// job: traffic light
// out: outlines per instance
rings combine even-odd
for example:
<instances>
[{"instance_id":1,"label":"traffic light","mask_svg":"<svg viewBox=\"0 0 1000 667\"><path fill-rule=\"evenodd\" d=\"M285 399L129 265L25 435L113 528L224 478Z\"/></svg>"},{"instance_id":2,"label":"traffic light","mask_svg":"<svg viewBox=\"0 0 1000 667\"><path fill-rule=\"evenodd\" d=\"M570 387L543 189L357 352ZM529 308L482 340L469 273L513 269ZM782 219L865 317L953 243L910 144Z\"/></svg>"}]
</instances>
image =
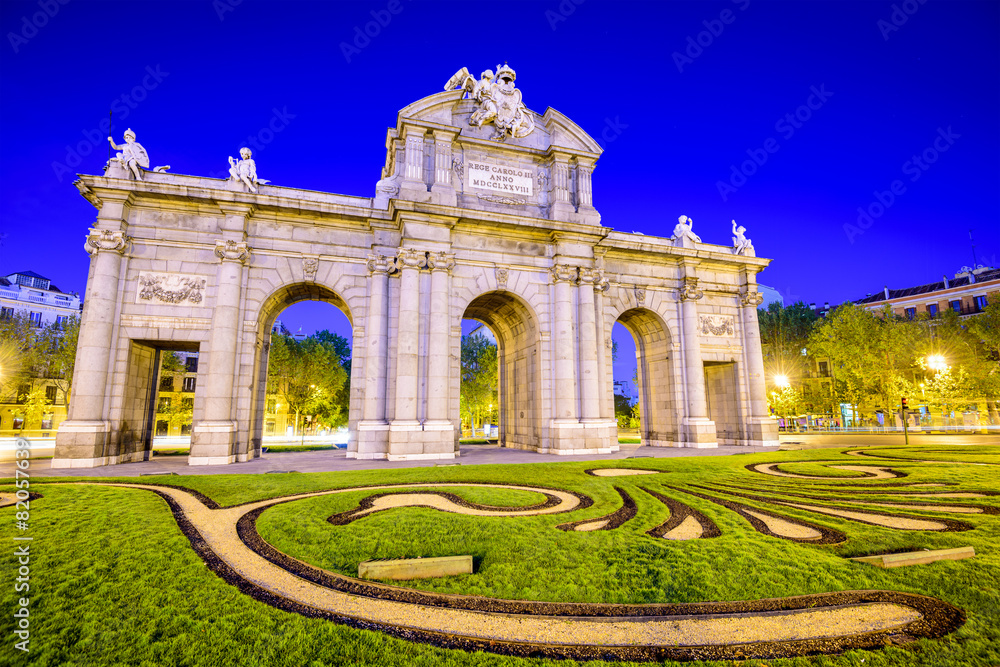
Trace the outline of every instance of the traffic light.
<instances>
[{"instance_id":1,"label":"traffic light","mask_svg":"<svg viewBox=\"0 0 1000 667\"><path fill-rule=\"evenodd\" d=\"M904 410L908 408L908 400L906 397L902 397L901 401L901 405Z\"/></svg>"}]
</instances>

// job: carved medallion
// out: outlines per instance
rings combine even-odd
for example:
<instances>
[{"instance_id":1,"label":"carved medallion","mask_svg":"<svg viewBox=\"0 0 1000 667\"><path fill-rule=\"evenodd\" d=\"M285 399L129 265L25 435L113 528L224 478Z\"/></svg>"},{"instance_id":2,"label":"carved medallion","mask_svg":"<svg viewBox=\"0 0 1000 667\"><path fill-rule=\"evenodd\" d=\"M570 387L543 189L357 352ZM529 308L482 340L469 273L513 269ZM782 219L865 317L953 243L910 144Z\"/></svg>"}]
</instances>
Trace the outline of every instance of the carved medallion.
<instances>
[{"instance_id":1,"label":"carved medallion","mask_svg":"<svg viewBox=\"0 0 1000 667\"><path fill-rule=\"evenodd\" d=\"M508 267L502 266L496 266L495 269L496 280L498 289L506 290L509 272Z\"/></svg>"},{"instance_id":2,"label":"carved medallion","mask_svg":"<svg viewBox=\"0 0 1000 667\"><path fill-rule=\"evenodd\" d=\"M314 257L303 257L303 273L306 280L314 281L318 270L318 258Z\"/></svg>"},{"instance_id":3,"label":"carved medallion","mask_svg":"<svg viewBox=\"0 0 1000 667\"><path fill-rule=\"evenodd\" d=\"M645 306L645 301L646 291L644 287L635 286L634 291L636 302L638 306Z\"/></svg>"}]
</instances>

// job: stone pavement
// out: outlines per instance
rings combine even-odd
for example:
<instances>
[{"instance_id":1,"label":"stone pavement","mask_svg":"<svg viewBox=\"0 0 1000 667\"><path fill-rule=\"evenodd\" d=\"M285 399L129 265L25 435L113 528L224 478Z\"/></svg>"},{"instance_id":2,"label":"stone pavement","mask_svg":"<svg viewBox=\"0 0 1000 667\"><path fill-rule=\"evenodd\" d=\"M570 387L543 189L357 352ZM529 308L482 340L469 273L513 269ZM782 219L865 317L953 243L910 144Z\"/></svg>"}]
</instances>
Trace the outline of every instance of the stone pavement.
<instances>
[{"instance_id":1,"label":"stone pavement","mask_svg":"<svg viewBox=\"0 0 1000 667\"><path fill-rule=\"evenodd\" d=\"M718 456L754 453L775 452L777 448L727 446L708 449L649 447L636 445L621 445L620 452L603 455L560 456L499 447L494 445L462 445L459 458L451 460L398 461L346 459L346 449L305 452L268 452L256 460L226 465L188 465L188 456L156 456L149 461L91 468L51 469L49 459L33 460L31 466L32 477L118 477L161 474L194 475L219 474L253 474L273 472L321 472L378 469L389 470L401 468L460 465L535 463L556 463L560 462L618 460L635 456L659 458L665 457Z\"/></svg>"}]
</instances>

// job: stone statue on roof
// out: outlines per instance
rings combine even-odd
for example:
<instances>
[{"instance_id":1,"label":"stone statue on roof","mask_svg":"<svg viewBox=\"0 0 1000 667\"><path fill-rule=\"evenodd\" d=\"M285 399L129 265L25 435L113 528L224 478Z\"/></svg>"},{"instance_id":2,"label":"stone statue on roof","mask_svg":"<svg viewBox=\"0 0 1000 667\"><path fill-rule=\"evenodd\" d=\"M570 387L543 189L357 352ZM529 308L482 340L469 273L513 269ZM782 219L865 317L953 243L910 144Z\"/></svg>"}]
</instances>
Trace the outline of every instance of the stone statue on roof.
<instances>
[{"instance_id":1,"label":"stone statue on roof","mask_svg":"<svg viewBox=\"0 0 1000 667\"><path fill-rule=\"evenodd\" d=\"M738 226L734 219L732 225L733 254L754 257L755 251L751 241L745 235L746 228L742 226Z\"/></svg>"},{"instance_id":2,"label":"stone statue on roof","mask_svg":"<svg viewBox=\"0 0 1000 667\"><path fill-rule=\"evenodd\" d=\"M678 224L675 227L671 239L675 246L689 247L694 243L701 243L701 238L692 232L693 220L685 215L681 215L678 220Z\"/></svg>"},{"instance_id":3,"label":"stone statue on roof","mask_svg":"<svg viewBox=\"0 0 1000 667\"><path fill-rule=\"evenodd\" d=\"M445 85L445 91L459 88L467 92L479 105L470 118L470 124L479 127L490 122L494 124L495 132L492 138L497 141L505 141L508 136L519 138L529 135L534 130L534 117L522 102L522 93L513 85L517 74L507 65L497 67L495 79L492 70L485 70L478 81L472 77L467 68L460 69Z\"/></svg>"},{"instance_id":4,"label":"stone statue on roof","mask_svg":"<svg viewBox=\"0 0 1000 667\"><path fill-rule=\"evenodd\" d=\"M120 145L115 144L113 138L109 136L108 140L112 148L119 151L112 160L116 160L126 167L128 173L136 180L142 180L142 169L149 169L149 157L143 146L135 141L136 135L129 127L124 134L124 144Z\"/></svg>"},{"instance_id":5,"label":"stone statue on roof","mask_svg":"<svg viewBox=\"0 0 1000 667\"><path fill-rule=\"evenodd\" d=\"M257 179L255 162L252 158L252 151L248 148L244 147L239 150L241 159L236 161L232 156L228 157L230 166L229 172L230 180L243 182L247 187L251 193L256 193L258 185L269 183L266 181Z\"/></svg>"}]
</instances>

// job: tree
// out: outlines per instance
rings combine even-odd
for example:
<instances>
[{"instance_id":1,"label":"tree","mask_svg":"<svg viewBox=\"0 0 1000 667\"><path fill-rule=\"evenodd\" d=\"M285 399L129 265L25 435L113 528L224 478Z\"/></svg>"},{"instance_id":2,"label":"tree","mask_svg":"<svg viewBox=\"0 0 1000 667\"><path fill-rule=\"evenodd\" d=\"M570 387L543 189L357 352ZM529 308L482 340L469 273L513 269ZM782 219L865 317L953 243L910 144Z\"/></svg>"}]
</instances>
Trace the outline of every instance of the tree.
<instances>
[{"instance_id":1,"label":"tree","mask_svg":"<svg viewBox=\"0 0 1000 667\"><path fill-rule=\"evenodd\" d=\"M280 395L288 407L289 413L295 413L297 431L300 416L312 416L319 422L331 427L343 426L348 416L347 405L341 401L341 391L347 381L348 376L341 364L341 356L332 340L323 340L314 335L300 341L285 335L272 335L270 348L268 368L268 386L271 391Z\"/></svg>"},{"instance_id":2,"label":"tree","mask_svg":"<svg viewBox=\"0 0 1000 667\"><path fill-rule=\"evenodd\" d=\"M807 349L808 340L817 319L815 312L801 301L786 307L773 301L766 310L758 309L758 318L762 350L766 366L770 375L783 375L794 381L802 377L804 370L804 361L803 350Z\"/></svg>"},{"instance_id":3,"label":"tree","mask_svg":"<svg viewBox=\"0 0 1000 667\"><path fill-rule=\"evenodd\" d=\"M498 377L498 358L496 345L480 333L469 336L462 336L461 345L461 386L460 395L463 411L469 415L471 427L474 431L477 422L482 423L484 413L492 406L498 405L497 395Z\"/></svg>"},{"instance_id":4,"label":"tree","mask_svg":"<svg viewBox=\"0 0 1000 667\"><path fill-rule=\"evenodd\" d=\"M44 369L40 369L43 377L50 379L59 392L63 394L64 402L69 404L79 335L80 321L78 317L73 316L64 320L62 326L55 322L49 325L39 332L36 342L36 348L45 351Z\"/></svg>"}]
</instances>

